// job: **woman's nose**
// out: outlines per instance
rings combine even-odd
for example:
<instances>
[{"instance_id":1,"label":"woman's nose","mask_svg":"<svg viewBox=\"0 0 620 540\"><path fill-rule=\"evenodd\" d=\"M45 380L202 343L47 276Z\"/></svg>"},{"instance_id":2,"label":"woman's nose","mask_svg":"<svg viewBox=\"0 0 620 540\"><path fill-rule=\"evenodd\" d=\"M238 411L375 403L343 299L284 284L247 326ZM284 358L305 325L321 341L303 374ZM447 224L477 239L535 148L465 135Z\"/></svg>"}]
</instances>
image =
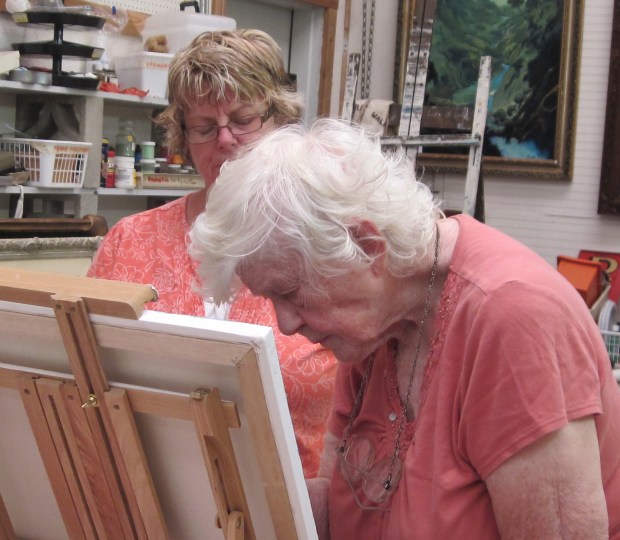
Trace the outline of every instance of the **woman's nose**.
<instances>
[{"instance_id":1,"label":"woman's nose","mask_svg":"<svg viewBox=\"0 0 620 540\"><path fill-rule=\"evenodd\" d=\"M238 144L237 138L233 135L227 125L218 127L217 144L219 148L226 147L232 147Z\"/></svg>"},{"instance_id":2,"label":"woman's nose","mask_svg":"<svg viewBox=\"0 0 620 540\"><path fill-rule=\"evenodd\" d=\"M290 301L278 299L280 300L274 300L273 303L276 313L278 325L281 332L285 335L294 335L303 326L304 322L297 309Z\"/></svg>"}]
</instances>

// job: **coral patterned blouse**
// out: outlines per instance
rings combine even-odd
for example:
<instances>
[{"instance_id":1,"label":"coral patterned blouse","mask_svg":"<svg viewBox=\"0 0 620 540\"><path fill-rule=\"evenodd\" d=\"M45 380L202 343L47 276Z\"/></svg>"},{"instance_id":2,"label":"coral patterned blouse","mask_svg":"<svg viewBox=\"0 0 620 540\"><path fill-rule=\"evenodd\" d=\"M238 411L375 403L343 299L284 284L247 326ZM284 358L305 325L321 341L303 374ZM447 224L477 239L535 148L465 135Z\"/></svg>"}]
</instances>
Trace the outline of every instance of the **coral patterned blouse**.
<instances>
[{"instance_id":1,"label":"coral patterned blouse","mask_svg":"<svg viewBox=\"0 0 620 540\"><path fill-rule=\"evenodd\" d=\"M154 285L158 293L158 300L147 304L148 309L178 314L205 316L204 299L191 288L196 274L196 262L189 256L186 245L189 228L186 218L186 196L160 207L123 218L107 234L101 244L87 275L91 277ZM229 320L238 321L272 327L273 329L289 406L305 476L309 479L317 474L335 378L336 360L330 352L298 335L286 336L279 332L273 307L270 301L253 296L247 289L242 289L230 307Z\"/></svg>"}]
</instances>

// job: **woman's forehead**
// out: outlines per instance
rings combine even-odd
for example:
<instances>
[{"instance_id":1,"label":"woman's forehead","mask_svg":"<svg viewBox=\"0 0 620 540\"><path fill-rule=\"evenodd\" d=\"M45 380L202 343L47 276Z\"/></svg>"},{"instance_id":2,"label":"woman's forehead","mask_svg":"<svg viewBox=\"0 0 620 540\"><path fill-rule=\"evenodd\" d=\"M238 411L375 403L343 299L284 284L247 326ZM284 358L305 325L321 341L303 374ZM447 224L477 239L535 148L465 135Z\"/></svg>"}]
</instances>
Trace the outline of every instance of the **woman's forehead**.
<instances>
[{"instance_id":1,"label":"woman's forehead","mask_svg":"<svg viewBox=\"0 0 620 540\"><path fill-rule=\"evenodd\" d=\"M256 288L258 292L267 292L280 291L296 285L301 281L301 265L299 255L293 259L289 256L287 257L273 254L267 257L252 258L243 263L237 268L237 272L244 283L253 290Z\"/></svg>"},{"instance_id":2,"label":"woman's forehead","mask_svg":"<svg viewBox=\"0 0 620 540\"><path fill-rule=\"evenodd\" d=\"M247 94L241 89L237 89L240 91L236 91L231 87L225 87L222 92L216 88L212 88L206 83L200 91L188 96L188 102L190 106L197 106L205 104L215 105L222 104L238 104L251 105L265 101L260 95Z\"/></svg>"}]
</instances>

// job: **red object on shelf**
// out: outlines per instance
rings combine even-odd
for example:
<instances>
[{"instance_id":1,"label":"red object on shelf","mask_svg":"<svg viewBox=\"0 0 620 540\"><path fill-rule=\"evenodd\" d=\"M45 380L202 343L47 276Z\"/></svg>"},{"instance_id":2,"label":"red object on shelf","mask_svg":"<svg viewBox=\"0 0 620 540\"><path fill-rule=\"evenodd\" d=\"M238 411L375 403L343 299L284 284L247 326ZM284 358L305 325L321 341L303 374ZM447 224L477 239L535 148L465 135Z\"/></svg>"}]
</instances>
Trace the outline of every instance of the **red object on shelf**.
<instances>
[{"instance_id":1,"label":"red object on shelf","mask_svg":"<svg viewBox=\"0 0 620 540\"><path fill-rule=\"evenodd\" d=\"M105 188L115 188L115 163L114 165L115 155L116 155L114 150L108 150L108 167L106 173L106 183Z\"/></svg>"},{"instance_id":2,"label":"red object on shelf","mask_svg":"<svg viewBox=\"0 0 620 540\"><path fill-rule=\"evenodd\" d=\"M557 257L557 269L577 290L585 301L588 307L591 307L601 294L604 268L602 263L580 258L569 257L561 255Z\"/></svg>"},{"instance_id":3,"label":"red object on shelf","mask_svg":"<svg viewBox=\"0 0 620 540\"><path fill-rule=\"evenodd\" d=\"M143 97L147 96L149 92L148 90L144 90L134 87L128 87L130 88L123 89L121 93L129 95L134 95L139 97Z\"/></svg>"},{"instance_id":4,"label":"red object on shelf","mask_svg":"<svg viewBox=\"0 0 620 540\"><path fill-rule=\"evenodd\" d=\"M149 91L147 89L146 91L135 87L131 87L122 89L116 84L109 82L102 82L99 86L99 90L108 92L113 93L119 93L129 95L134 95L142 98L148 95Z\"/></svg>"},{"instance_id":5,"label":"red object on shelf","mask_svg":"<svg viewBox=\"0 0 620 540\"><path fill-rule=\"evenodd\" d=\"M603 266L603 270L606 274L609 280L611 287L609 293L609 299L617 303L620 301L620 253L608 252L603 252L591 250L581 250L579 253L579 258L601 263Z\"/></svg>"},{"instance_id":6,"label":"red object on shelf","mask_svg":"<svg viewBox=\"0 0 620 540\"><path fill-rule=\"evenodd\" d=\"M101 82L99 86L99 90L102 91L114 93L121 93L121 91L120 87L116 84L110 82L104 81L105 82Z\"/></svg>"}]
</instances>

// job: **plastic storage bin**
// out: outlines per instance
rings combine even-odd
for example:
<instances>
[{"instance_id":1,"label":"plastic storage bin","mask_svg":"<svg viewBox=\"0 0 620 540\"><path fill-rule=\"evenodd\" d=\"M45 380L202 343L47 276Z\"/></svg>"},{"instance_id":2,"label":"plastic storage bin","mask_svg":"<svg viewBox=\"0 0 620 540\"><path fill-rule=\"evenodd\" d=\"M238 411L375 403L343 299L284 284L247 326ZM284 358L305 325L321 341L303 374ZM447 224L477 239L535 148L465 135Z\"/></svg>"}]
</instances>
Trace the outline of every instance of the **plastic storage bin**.
<instances>
[{"instance_id":1,"label":"plastic storage bin","mask_svg":"<svg viewBox=\"0 0 620 540\"><path fill-rule=\"evenodd\" d=\"M32 186L54 188L71 188L82 187L84 180L89 150L93 144L84 142L62 141L31 139L3 138L0 141L0 150L8 151L13 153L16 167L21 166L30 173L30 179L26 184Z\"/></svg>"},{"instance_id":2,"label":"plastic storage bin","mask_svg":"<svg viewBox=\"0 0 620 540\"><path fill-rule=\"evenodd\" d=\"M620 367L620 331L601 331L602 336L605 342L612 366L614 368Z\"/></svg>"},{"instance_id":3,"label":"plastic storage bin","mask_svg":"<svg viewBox=\"0 0 620 540\"><path fill-rule=\"evenodd\" d=\"M145 20L142 35L143 45L150 37L165 35L169 53L174 54L188 46L194 37L206 31L223 30L235 30L237 21L229 17L198 13L188 8L187 10L155 13Z\"/></svg>"},{"instance_id":4,"label":"plastic storage bin","mask_svg":"<svg viewBox=\"0 0 620 540\"><path fill-rule=\"evenodd\" d=\"M169 66L174 54L142 52L130 56L118 57L114 58L114 66L121 88L135 87L149 92L150 97L167 98L167 79Z\"/></svg>"}]
</instances>

